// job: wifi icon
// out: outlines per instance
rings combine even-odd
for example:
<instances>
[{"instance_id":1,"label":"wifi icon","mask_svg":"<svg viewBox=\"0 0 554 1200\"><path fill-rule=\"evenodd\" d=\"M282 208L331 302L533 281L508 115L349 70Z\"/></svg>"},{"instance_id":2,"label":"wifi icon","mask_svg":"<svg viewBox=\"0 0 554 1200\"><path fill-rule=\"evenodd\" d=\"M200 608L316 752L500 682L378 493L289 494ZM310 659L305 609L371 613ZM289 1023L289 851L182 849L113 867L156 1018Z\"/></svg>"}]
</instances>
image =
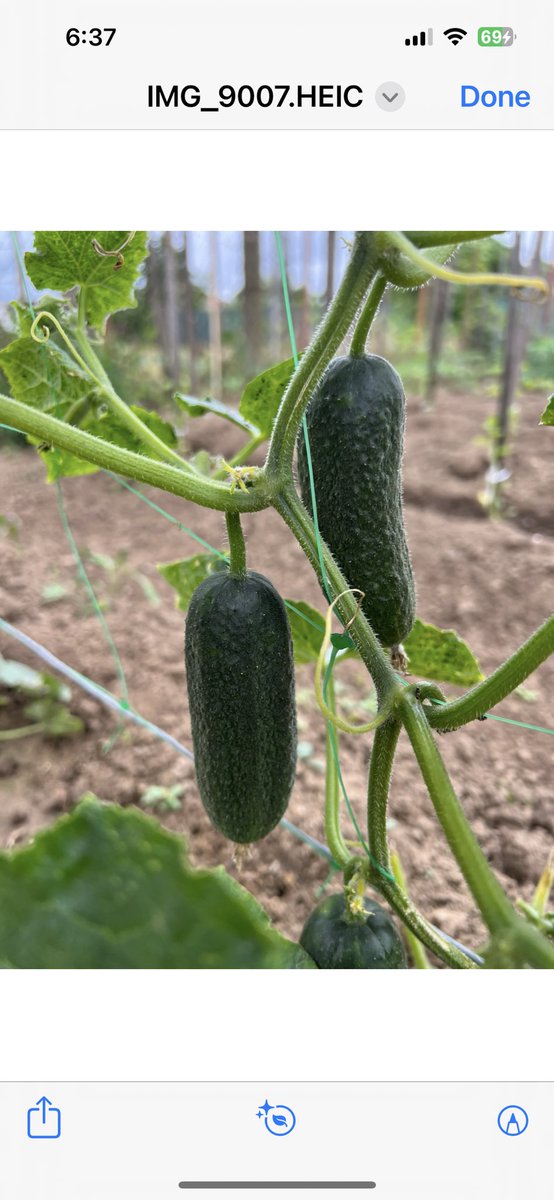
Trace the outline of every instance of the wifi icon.
<instances>
[{"instance_id":1,"label":"wifi icon","mask_svg":"<svg viewBox=\"0 0 554 1200\"><path fill-rule=\"evenodd\" d=\"M459 27L454 27L443 31L446 38L454 45L458 45L463 39L467 35L467 31Z\"/></svg>"}]
</instances>

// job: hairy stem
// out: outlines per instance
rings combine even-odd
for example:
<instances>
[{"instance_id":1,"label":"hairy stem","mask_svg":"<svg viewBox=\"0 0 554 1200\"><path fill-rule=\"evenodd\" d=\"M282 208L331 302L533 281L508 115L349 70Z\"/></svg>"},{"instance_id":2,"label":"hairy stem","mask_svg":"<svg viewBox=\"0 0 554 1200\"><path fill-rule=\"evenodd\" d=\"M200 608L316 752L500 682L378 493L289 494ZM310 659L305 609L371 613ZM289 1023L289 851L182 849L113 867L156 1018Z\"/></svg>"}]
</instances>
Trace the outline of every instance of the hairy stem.
<instances>
[{"instance_id":1,"label":"hairy stem","mask_svg":"<svg viewBox=\"0 0 554 1200\"><path fill-rule=\"evenodd\" d=\"M377 730L374 736L368 785L368 831L370 852L377 869L371 872L374 884L406 926L423 944L449 966L457 968L472 968L472 962L455 947L443 940L418 911L404 891L387 877L392 871L392 864L390 860L386 825L388 800L393 763L401 726L399 721L391 719Z\"/></svg>"},{"instance_id":2,"label":"hairy stem","mask_svg":"<svg viewBox=\"0 0 554 1200\"><path fill-rule=\"evenodd\" d=\"M405 936L408 947L414 966L419 969L432 969L425 948L419 938L414 935L411 930L405 927ZM402 865L398 854L393 852L391 855L391 865L395 880L401 892L405 895L407 894L407 888L406 881Z\"/></svg>"},{"instance_id":3,"label":"hairy stem","mask_svg":"<svg viewBox=\"0 0 554 1200\"><path fill-rule=\"evenodd\" d=\"M374 280L365 302L353 335L350 348L350 354L354 357L361 357L365 352L366 344L371 326L379 308L387 283L383 276L378 274Z\"/></svg>"},{"instance_id":4,"label":"hairy stem","mask_svg":"<svg viewBox=\"0 0 554 1200\"><path fill-rule=\"evenodd\" d=\"M196 474L193 467L176 451L162 441L125 402L116 392L105 370L89 342L85 331L78 326L75 336L90 373L98 385L99 390L112 410L135 436L161 459L175 465L188 474Z\"/></svg>"},{"instance_id":5,"label":"hairy stem","mask_svg":"<svg viewBox=\"0 0 554 1200\"><path fill-rule=\"evenodd\" d=\"M387 656L359 606L355 597L349 590L348 584L325 543L320 538L323 564L328 582L335 596L340 596L335 605L344 625L348 624L349 632L373 680L380 701L387 699L401 688ZM294 489L291 487L272 496L272 504L294 534L316 573L322 586L321 568L314 525Z\"/></svg>"},{"instance_id":6,"label":"hairy stem","mask_svg":"<svg viewBox=\"0 0 554 1200\"><path fill-rule=\"evenodd\" d=\"M292 473L292 464L297 434L312 391L349 328L351 323L376 271L377 263L373 234L360 232L356 234L349 264L336 294L310 344L300 361L284 394L275 423L266 461L267 476L290 480Z\"/></svg>"},{"instance_id":7,"label":"hairy stem","mask_svg":"<svg viewBox=\"0 0 554 1200\"><path fill-rule=\"evenodd\" d=\"M340 826L340 791L336 760L336 755L338 751L338 735L330 721L326 721L326 764L325 787L325 812L324 817L326 841L336 863L344 870L351 862L353 857L343 837ZM330 671L326 683L325 692L327 703L331 711L335 712L335 702L334 683L332 673Z\"/></svg>"},{"instance_id":8,"label":"hairy stem","mask_svg":"<svg viewBox=\"0 0 554 1200\"><path fill-rule=\"evenodd\" d=\"M554 614L544 622L519 649L487 678L458 699L426 710L430 726L440 731L453 730L483 715L511 693L554 652Z\"/></svg>"},{"instance_id":9,"label":"hairy stem","mask_svg":"<svg viewBox=\"0 0 554 1200\"><path fill-rule=\"evenodd\" d=\"M206 507L222 511L248 512L261 510L270 506L271 500L261 469L254 484L246 493L238 489L232 494L229 486L197 475L190 475L180 469L119 447L15 400L0 393L0 419L21 431L122 476L146 483Z\"/></svg>"},{"instance_id":10,"label":"hairy stem","mask_svg":"<svg viewBox=\"0 0 554 1200\"><path fill-rule=\"evenodd\" d=\"M546 280L540 277L494 273L461 272L440 264L420 251L404 234L394 231L388 231L379 235L380 242L385 246L390 245L394 246L419 268L433 277L441 278L453 283L468 285L481 285L533 289L545 296L550 292Z\"/></svg>"},{"instance_id":11,"label":"hairy stem","mask_svg":"<svg viewBox=\"0 0 554 1200\"><path fill-rule=\"evenodd\" d=\"M412 694L404 693L399 704L400 715L409 737L437 815L451 849L486 924L491 933L501 932L512 923L515 917L514 911L500 884L496 878L464 814L428 724L426 714L421 705Z\"/></svg>"},{"instance_id":12,"label":"hairy stem","mask_svg":"<svg viewBox=\"0 0 554 1200\"><path fill-rule=\"evenodd\" d=\"M230 550L230 574L237 578L245 578L247 573L246 568L246 548L244 536L241 525L239 512L227 512L225 516Z\"/></svg>"}]
</instances>

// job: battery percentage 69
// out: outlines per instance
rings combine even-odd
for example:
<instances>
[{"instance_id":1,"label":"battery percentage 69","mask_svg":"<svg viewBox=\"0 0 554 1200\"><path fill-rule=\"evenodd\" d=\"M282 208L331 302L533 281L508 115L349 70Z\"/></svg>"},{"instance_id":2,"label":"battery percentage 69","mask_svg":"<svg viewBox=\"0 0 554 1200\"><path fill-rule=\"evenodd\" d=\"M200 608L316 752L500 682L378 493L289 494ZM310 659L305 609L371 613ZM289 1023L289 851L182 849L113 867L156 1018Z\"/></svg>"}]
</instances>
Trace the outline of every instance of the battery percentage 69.
<instances>
[{"instance_id":1,"label":"battery percentage 69","mask_svg":"<svg viewBox=\"0 0 554 1200\"><path fill-rule=\"evenodd\" d=\"M515 39L514 29L510 27L480 27L478 30L478 45L487 47L492 46L512 46Z\"/></svg>"}]
</instances>

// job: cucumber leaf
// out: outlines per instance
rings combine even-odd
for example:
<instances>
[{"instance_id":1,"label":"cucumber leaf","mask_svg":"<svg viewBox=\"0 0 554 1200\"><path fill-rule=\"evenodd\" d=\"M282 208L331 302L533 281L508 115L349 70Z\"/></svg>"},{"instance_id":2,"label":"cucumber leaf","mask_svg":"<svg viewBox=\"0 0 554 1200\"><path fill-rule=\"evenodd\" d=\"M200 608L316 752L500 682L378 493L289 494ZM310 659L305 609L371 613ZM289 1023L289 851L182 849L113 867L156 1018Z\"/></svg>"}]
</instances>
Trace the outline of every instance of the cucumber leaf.
<instances>
[{"instance_id":1,"label":"cucumber leaf","mask_svg":"<svg viewBox=\"0 0 554 1200\"><path fill-rule=\"evenodd\" d=\"M200 399L177 392L174 397L178 406L191 417L199 417L211 413L224 419L236 425L250 434L255 435L259 433L259 429L243 417L238 410L233 409L219 401L210 398Z\"/></svg>"},{"instance_id":2,"label":"cucumber leaf","mask_svg":"<svg viewBox=\"0 0 554 1200\"><path fill-rule=\"evenodd\" d=\"M463 686L471 686L484 678L478 662L465 641L453 630L444 630L416 619L413 629L403 643L403 648L408 658L408 668L410 673L439 682L446 682Z\"/></svg>"},{"instance_id":3,"label":"cucumber leaf","mask_svg":"<svg viewBox=\"0 0 554 1200\"><path fill-rule=\"evenodd\" d=\"M101 416L88 421L82 426L90 433L120 447L144 454L155 459L159 458L156 452L144 443L142 439L124 424L116 413L108 409ZM174 448L177 444L177 437L173 426L168 422L164 420L154 411L145 409L135 405L129 405L131 411L137 415L148 428L156 434L165 445Z\"/></svg>"},{"instance_id":4,"label":"cucumber leaf","mask_svg":"<svg viewBox=\"0 0 554 1200\"><path fill-rule=\"evenodd\" d=\"M0 854L0 961L20 969L67 969L294 968L315 966L296 943L289 942L273 929L267 915L250 894L222 869L193 871L186 860L182 841L138 811L103 804L92 796L84 799L70 816L64 816L51 828L39 834L31 845Z\"/></svg>"},{"instance_id":5,"label":"cucumber leaf","mask_svg":"<svg viewBox=\"0 0 554 1200\"><path fill-rule=\"evenodd\" d=\"M285 603L292 636L295 664L300 665L316 662L319 654L325 630L325 619L318 611L304 601L286 599Z\"/></svg>"},{"instance_id":6,"label":"cucumber leaf","mask_svg":"<svg viewBox=\"0 0 554 1200\"><path fill-rule=\"evenodd\" d=\"M554 426L554 393L550 398L544 411L541 416L539 424L546 425Z\"/></svg>"},{"instance_id":7,"label":"cucumber leaf","mask_svg":"<svg viewBox=\"0 0 554 1200\"><path fill-rule=\"evenodd\" d=\"M51 413L62 419L72 403L94 393L95 386L88 375L74 361L69 354L51 341L40 344L27 334L9 343L0 353L0 365L9 382L14 399L45 412Z\"/></svg>"},{"instance_id":8,"label":"cucumber leaf","mask_svg":"<svg viewBox=\"0 0 554 1200\"><path fill-rule=\"evenodd\" d=\"M169 585L177 591L176 599L176 607L185 612L187 611L194 591L204 579L215 571L225 566L227 560L211 552L164 564L158 564L157 569Z\"/></svg>"},{"instance_id":9,"label":"cucumber leaf","mask_svg":"<svg viewBox=\"0 0 554 1200\"><path fill-rule=\"evenodd\" d=\"M93 240L97 241L104 251L113 251L122 246L129 236L129 232L105 231L90 232L72 231L37 231L35 235L34 250L26 253L25 262L30 279L36 288L65 292L77 286L84 290L85 317L88 325L103 330L107 316L115 312L136 306L135 286L139 277L140 267L147 253L147 233L137 232L122 252L124 263L116 270L116 257L104 257L94 249Z\"/></svg>"},{"instance_id":10,"label":"cucumber leaf","mask_svg":"<svg viewBox=\"0 0 554 1200\"><path fill-rule=\"evenodd\" d=\"M270 435L274 421L284 393L289 382L294 372L294 361L292 358L271 367L262 372L247 384L239 405L239 413L261 431L266 437Z\"/></svg>"},{"instance_id":11,"label":"cucumber leaf","mask_svg":"<svg viewBox=\"0 0 554 1200\"><path fill-rule=\"evenodd\" d=\"M65 330L69 333L73 331L75 324L76 309L67 299L48 295L40 297L36 312L27 305L19 301L12 301L9 308L15 320L19 336L29 334L36 315L45 310L55 316ZM59 336L50 322L46 321L49 330L50 340Z\"/></svg>"},{"instance_id":12,"label":"cucumber leaf","mask_svg":"<svg viewBox=\"0 0 554 1200\"><path fill-rule=\"evenodd\" d=\"M44 449L39 449L39 454L46 467L46 479L47 483L55 482L61 478L77 477L95 473L101 469L97 466L80 458L68 451L55 447Z\"/></svg>"}]
</instances>

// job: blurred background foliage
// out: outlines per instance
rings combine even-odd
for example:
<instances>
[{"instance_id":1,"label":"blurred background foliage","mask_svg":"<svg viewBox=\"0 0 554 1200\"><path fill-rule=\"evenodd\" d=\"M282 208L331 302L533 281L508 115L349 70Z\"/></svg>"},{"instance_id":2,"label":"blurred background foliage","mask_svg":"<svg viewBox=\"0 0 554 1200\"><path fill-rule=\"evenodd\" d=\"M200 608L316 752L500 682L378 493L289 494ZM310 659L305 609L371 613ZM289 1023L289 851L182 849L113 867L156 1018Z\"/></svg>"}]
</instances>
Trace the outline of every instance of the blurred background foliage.
<instances>
[{"instance_id":1,"label":"blurred background foliage","mask_svg":"<svg viewBox=\"0 0 554 1200\"><path fill-rule=\"evenodd\" d=\"M171 397L176 389L194 396L209 395L232 405L238 403L247 380L269 365L289 357L290 351L274 235L270 232L153 232L149 236L149 253L138 289L138 307L112 316L100 354L118 392L129 402L175 415ZM371 338L370 349L392 360L402 376L409 396L432 408L439 385L456 392L477 391L492 402L484 428L493 468L502 472L516 424L518 395L526 391L548 392L554 388L554 232L525 231L463 245L454 259L457 270L543 274L552 290L546 304L524 303L515 293L491 286L464 288L437 280L416 292L387 289ZM283 236L298 348L305 346L335 291L346 264L352 235L349 231L311 232L285 232ZM28 299L14 240L23 252L32 246L32 233L0 234L0 347L14 335L9 301ZM33 304L40 298L31 290Z\"/></svg>"}]
</instances>

